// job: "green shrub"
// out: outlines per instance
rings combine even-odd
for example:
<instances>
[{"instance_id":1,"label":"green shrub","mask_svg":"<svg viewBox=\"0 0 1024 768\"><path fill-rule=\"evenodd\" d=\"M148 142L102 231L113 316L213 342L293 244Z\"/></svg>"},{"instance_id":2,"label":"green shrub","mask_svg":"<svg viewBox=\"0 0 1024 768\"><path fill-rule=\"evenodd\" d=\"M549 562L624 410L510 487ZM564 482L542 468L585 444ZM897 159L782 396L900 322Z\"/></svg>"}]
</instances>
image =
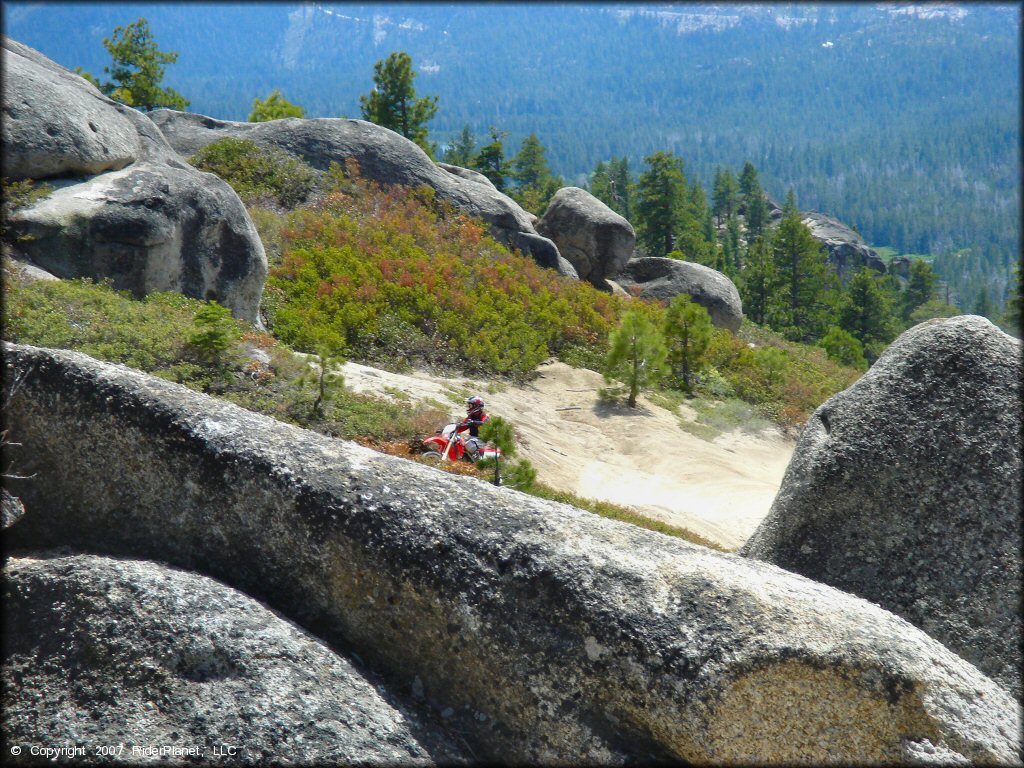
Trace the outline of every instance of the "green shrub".
<instances>
[{"instance_id":1,"label":"green shrub","mask_svg":"<svg viewBox=\"0 0 1024 768\"><path fill-rule=\"evenodd\" d=\"M602 345L620 310L620 300L538 266L532 259L512 253L484 234L483 226L435 202L431 194L397 187L386 188L361 180L352 168L335 170L325 199L291 214L282 232L282 263L271 271L263 305L277 337L299 349L311 350L319 340L327 340L352 358L394 367L426 363L442 368L526 378L538 364L568 345Z\"/></svg>"},{"instance_id":2,"label":"green shrub","mask_svg":"<svg viewBox=\"0 0 1024 768\"><path fill-rule=\"evenodd\" d=\"M192 330L188 337L188 344L196 350L201 359L218 367L224 366L228 360L228 352L241 337L242 331L237 322L232 318L230 310L214 301L212 301L197 310L193 319Z\"/></svg>"},{"instance_id":3,"label":"green shrub","mask_svg":"<svg viewBox=\"0 0 1024 768\"><path fill-rule=\"evenodd\" d=\"M2 190L2 208L0 208L0 240L10 242L9 229L9 218L18 209L29 206L51 194L53 189L49 184L41 183L37 185L36 181L29 179L14 182L10 182L5 178L0 178L0 190Z\"/></svg>"},{"instance_id":4,"label":"green shrub","mask_svg":"<svg viewBox=\"0 0 1024 768\"><path fill-rule=\"evenodd\" d=\"M866 370L868 366L863 346L859 340L843 329L833 326L818 343L826 352L829 358L841 364L862 370Z\"/></svg>"},{"instance_id":5,"label":"green shrub","mask_svg":"<svg viewBox=\"0 0 1024 768\"><path fill-rule=\"evenodd\" d=\"M225 180L247 204L267 199L286 209L293 208L307 199L315 188L318 176L317 172L307 164L281 149L262 147L249 140L226 137L204 147L191 157L190 161L196 168L213 173Z\"/></svg>"}]
</instances>

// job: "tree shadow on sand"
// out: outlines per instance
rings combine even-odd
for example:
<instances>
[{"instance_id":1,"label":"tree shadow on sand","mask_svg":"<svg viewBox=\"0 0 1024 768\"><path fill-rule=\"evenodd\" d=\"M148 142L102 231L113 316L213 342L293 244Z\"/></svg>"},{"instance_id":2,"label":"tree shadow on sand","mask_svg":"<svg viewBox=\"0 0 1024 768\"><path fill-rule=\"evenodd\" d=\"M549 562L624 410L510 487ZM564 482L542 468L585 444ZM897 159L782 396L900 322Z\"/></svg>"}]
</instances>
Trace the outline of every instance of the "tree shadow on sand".
<instances>
[{"instance_id":1,"label":"tree shadow on sand","mask_svg":"<svg viewBox=\"0 0 1024 768\"><path fill-rule=\"evenodd\" d=\"M602 399L594 403L592 410L594 414L600 418L604 418L612 416L630 416L649 417L654 415L652 411L643 405L638 403L636 407L631 408L624 401L614 400L606 400Z\"/></svg>"}]
</instances>

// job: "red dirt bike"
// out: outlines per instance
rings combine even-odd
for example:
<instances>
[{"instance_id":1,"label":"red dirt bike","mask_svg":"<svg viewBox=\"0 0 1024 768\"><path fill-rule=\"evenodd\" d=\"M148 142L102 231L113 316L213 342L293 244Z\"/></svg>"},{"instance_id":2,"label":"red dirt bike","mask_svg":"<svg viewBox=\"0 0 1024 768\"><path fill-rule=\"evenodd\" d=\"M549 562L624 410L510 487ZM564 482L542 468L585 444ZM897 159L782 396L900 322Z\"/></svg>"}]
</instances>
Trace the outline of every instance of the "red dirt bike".
<instances>
[{"instance_id":1,"label":"red dirt bike","mask_svg":"<svg viewBox=\"0 0 1024 768\"><path fill-rule=\"evenodd\" d=\"M482 445L475 457L471 457L467 450L465 438L456 433L457 423L450 423L441 429L434 435L423 439L423 458L429 461L439 462L448 460L455 461L463 460L472 462L488 459L500 460L501 452L498 448L488 445Z\"/></svg>"}]
</instances>

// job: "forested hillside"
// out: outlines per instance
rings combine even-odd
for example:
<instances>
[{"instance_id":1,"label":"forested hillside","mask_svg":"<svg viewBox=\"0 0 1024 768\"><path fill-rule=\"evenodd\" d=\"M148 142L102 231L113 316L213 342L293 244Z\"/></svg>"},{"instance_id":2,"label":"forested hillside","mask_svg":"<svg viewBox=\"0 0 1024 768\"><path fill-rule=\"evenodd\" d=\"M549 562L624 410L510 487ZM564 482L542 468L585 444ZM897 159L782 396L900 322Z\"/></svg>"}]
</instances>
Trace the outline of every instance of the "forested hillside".
<instances>
[{"instance_id":1,"label":"forested hillside","mask_svg":"<svg viewBox=\"0 0 1024 768\"><path fill-rule=\"evenodd\" d=\"M725 6L471 5L37 5L8 3L6 33L68 65L100 74L110 60L100 42L116 26L146 16L162 46L180 53L166 81L190 100L193 111L229 119L246 119L254 100L278 88L310 116L359 116L358 96L370 90L373 63L395 50L408 51L417 65L419 92L439 96L439 111L430 126L433 141L452 141L466 124L481 144L492 126L505 132L509 156L531 132L540 138L553 171L582 184L599 161L627 156L635 169L653 151L672 151L685 160L687 174L710 188L716 166L757 165L766 191L780 201L792 186L801 209L823 210L856 227L872 245L931 256L962 309L973 311L985 300L998 308L1006 302L1011 266L1019 256L1019 14L1016 6L729 5Z\"/></svg>"}]
</instances>

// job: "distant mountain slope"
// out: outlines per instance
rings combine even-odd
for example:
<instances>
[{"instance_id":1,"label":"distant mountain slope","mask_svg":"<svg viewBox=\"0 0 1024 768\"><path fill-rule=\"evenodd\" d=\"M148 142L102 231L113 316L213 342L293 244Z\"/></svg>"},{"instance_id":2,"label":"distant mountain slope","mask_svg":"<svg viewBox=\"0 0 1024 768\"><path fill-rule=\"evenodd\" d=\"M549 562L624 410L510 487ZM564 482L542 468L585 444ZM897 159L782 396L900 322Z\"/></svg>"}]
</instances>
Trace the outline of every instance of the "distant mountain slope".
<instances>
[{"instance_id":1,"label":"distant mountain slope","mask_svg":"<svg viewBox=\"0 0 1024 768\"><path fill-rule=\"evenodd\" d=\"M419 69L419 92L439 95L441 108L431 127L434 138L449 139L467 122L481 138L491 124L508 132L509 155L530 131L539 134L554 169L578 184L599 160L626 154L638 169L643 156L664 148L685 158L688 172L708 186L716 163L738 168L748 158L759 167L767 190L780 199L792 185L802 208L824 210L857 227L869 242L911 252L938 254L971 247L974 252L958 263L960 286L987 284L998 304L1005 294L1009 266L1019 255L1019 13L1016 5L777 5L669 6L530 5L39 4L8 3L7 33L70 67L81 66L99 76L109 59L100 42L116 26L146 16L162 48L181 53L166 81L192 100L192 110L227 119L245 119L254 99L277 87L312 116L358 115L358 95L370 89L373 63L394 50L408 50Z\"/></svg>"}]
</instances>

